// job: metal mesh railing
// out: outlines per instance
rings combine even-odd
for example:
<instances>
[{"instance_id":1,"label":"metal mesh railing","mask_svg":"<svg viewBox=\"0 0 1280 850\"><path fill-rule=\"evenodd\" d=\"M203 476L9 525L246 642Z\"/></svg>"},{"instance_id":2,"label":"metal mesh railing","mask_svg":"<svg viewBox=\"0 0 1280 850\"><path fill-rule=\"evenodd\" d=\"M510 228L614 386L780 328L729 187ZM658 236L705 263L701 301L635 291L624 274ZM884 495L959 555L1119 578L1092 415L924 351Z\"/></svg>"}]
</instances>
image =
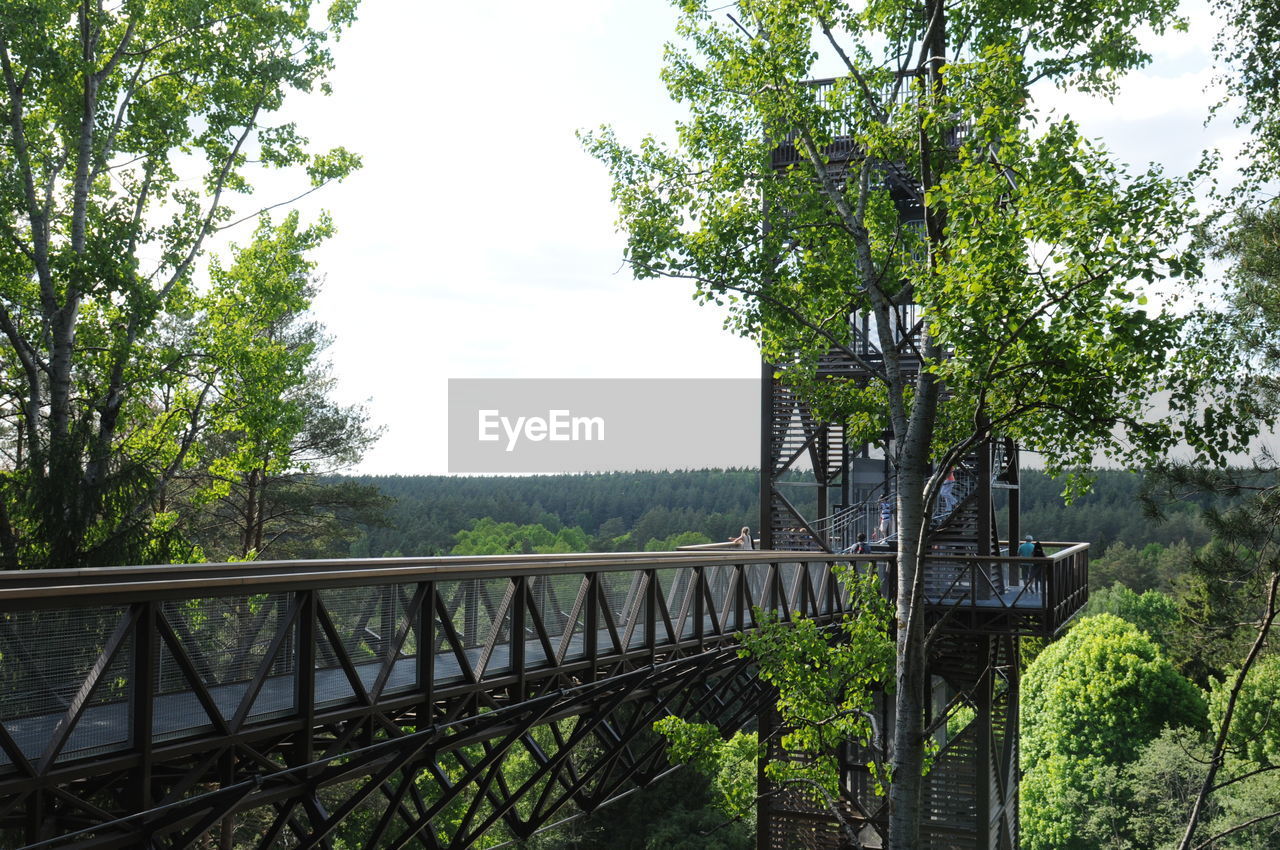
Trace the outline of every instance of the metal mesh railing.
<instances>
[{"instance_id":1,"label":"metal mesh railing","mask_svg":"<svg viewBox=\"0 0 1280 850\"><path fill-rule=\"evenodd\" d=\"M13 754L45 764L200 735L237 735L257 725L276 729L377 705L386 698L430 703L433 694L509 689L585 668L614 671L733 643L739 631L757 626L761 609L784 619L797 615L830 620L849 612L849 599L832 570L841 560L892 581L885 557L741 551L564 556L194 566L0 576L0 769L15 770ZM1017 628L1031 634L1054 631L1082 606L1087 594L1087 547L1080 544L1045 559L949 557L926 560L926 601L935 605L1018 614ZM1006 581L1028 559L1042 566L1043 588L1035 592Z\"/></svg>"},{"instance_id":2,"label":"metal mesh railing","mask_svg":"<svg viewBox=\"0 0 1280 850\"><path fill-rule=\"evenodd\" d=\"M62 746L60 758L90 754L119 746L128 740L128 728L121 711L109 709L128 697L132 635L121 633L121 620L128 610L117 605L66 610L20 611L0 614L0 720L23 755L34 760L42 755L61 727L65 727L78 707L84 710L107 708L104 722L71 729ZM2 753L3 763L11 761L7 753Z\"/></svg>"},{"instance_id":3,"label":"metal mesh railing","mask_svg":"<svg viewBox=\"0 0 1280 850\"><path fill-rule=\"evenodd\" d=\"M155 738L162 740L216 724L213 714L228 722L241 712L247 717L287 714L294 709L291 598L285 593L267 593L168 600L158 606L157 617L164 618L159 628L164 638L158 642L156 685L154 689ZM193 706L190 696L197 688L203 688L211 705ZM263 670L265 687L251 692L251 685Z\"/></svg>"}]
</instances>

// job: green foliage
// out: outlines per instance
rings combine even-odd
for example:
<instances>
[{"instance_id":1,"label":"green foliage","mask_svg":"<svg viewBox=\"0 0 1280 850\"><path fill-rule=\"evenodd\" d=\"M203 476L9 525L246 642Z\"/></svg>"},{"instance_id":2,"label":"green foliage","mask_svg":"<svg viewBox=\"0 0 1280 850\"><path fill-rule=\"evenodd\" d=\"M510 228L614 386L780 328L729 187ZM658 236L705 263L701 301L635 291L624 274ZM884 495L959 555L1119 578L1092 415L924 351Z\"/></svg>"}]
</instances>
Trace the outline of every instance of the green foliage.
<instances>
[{"instance_id":1,"label":"green foliage","mask_svg":"<svg viewBox=\"0 0 1280 850\"><path fill-rule=\"evenodd\" d=\"M1096 799L1091 801L1078 835L1083 845L1092 840L1092 846L1131 850L1172 847L1182 837L1193 802L1202 785L1211 756L1204 735L1188 728L1168 729L1144 747L1136 760L1122 767L1105 766L1091 784L1099 791ZM1280 776L1273 768L1239 756L1247 747L1228 753L1214 793L1209 797L1195 842L1226 850L1271 850L1280 838L1280 824L1265 815L1280 811Z\"/></svg>"},{"instance_id":2,"label":"green foliage","mask_svg":"<svg viewBox=\"0 0 1280 850\"><path fill-rule=\"evenodd\" d=\"M816 782L833 795L838 793L838 772L835 759L836 746L847 741L857 742L871 754L867 764L879 782L888 784L882 731L873 726L874 693L893 688L894 645L891 627L894 612L881 592L879 579L874 572L862 576L847 568L840 572L840 579L849 595L854 612L831 633L806 619L766 622L759 631L743 636L743 652L758 663L761 679L778 688L776 707L786 732L780 742L792 760L770 763L765 770L776 780L804 779Z\"/></svg>"},{"instance_id":3,"label":"green foliage","mask_svg":"<svg viewBox=\"0 0 1280 850\"><path fill-rule=\"evenodd\" d=\"M1180 577L1175 592L1179 613L1179 625L1169 641L1173 658L1185 675L1201 688L1208 688L1214 679L1225 674L1228 668L1239 663L1253 637L1251 623L1258 610L1258 601L1243 585L1213 577L1202 569L1203 561L1196 560L1192 571Z\"/></svg>"},{"instance_id":4,"label":"green foliage","mask_svg":"<svg viewBox=\"0 0 1280 850\"><path fill-rule=\"evenodd\" d=\"M1239 665L1256 634L1255 626L1263 609L1270 578L1280 567L1280 549L1275 533L1280 512L1280 471L1266 454L1258 456L1252 469L1207 469L1173 465L1163 466L1151 479L1154 494L1164 500L1210 497L1202 514L1206 527L1213 531L1214 542L1196 552L1174 586L1181 619L1174 654L1188 676L1205 688L1230 667Z\"/></svg>"},{"instance_id":5,"label":"green foliage","mask_svg":"<svg viewBox=\"0 0 1280 850\"><path fill-rule=\"evenodd\" d=\"M1199 692L1161 654L1155 643L1131 624L1107 613L1080 621L1063 638L1043 650L1028 669L1023 680L1022 783L1023 841L1028 848L1082 848L1098 846L1084 831L1086 813L1109 792L1108 777L1115 778L1111 768L1120 768L1137 758L1144 744L1156 738L1165 727L1204 727L1205 703Z\"/></svg>"},{"instance_id":6,"label":"green foliage","mask_svg":"<svg viewBox=\"0 0 1280 850\"><path fill-rule=\"evenodd\" d=\"M544 554L586 552L587 536L580 528L562 528L554 533L539 524L519 526L513 523L498 523L489 517L474 520L469 529L460 531L456 535L457 542L450 553L456 555L524 554L540 553Z\"/></svg>"},{"instance_id":7,"label":"green foliage","mask_svg":"<svg viewBox=\"0 0 1280 850\"><path fill-rule=\"evenodd\" d=\"M1272 655L1261 659L1250 669L1238 696L1227 741L1227 753L1237 761L1265 768L1280 768L1280 655ZM1209 696L1209 718L1214 729L1219 728L1225 713L1231 687L1238 673L1232 670L1223 680L1214 682Z\"/></svg>"},{"instance_id":8,"label":"green foliage","mask_svg":"<svg viewBox=\"0 0 1280 850\"><path fill-rule=\"evenodd\" d=\"M648 541L644 547L644 551L673 551L683 546L706 544L712 543L711 538L699 531L678 532L663 539L656 539Z\"/></svg>"},{"instance_id":9,"label":"green foliage","mask_svg":"<svg viewBox=\"0 0 1280 850\"><path fill-rule=\"evenodd\" d=\"M1252 353L1257 367L1253 380L1257 400L1264 413L1274 416L1280 397L1280 199L1274 198L1258 207L1244 206L1239 209L1229 229L1219 242L1219 254L1233 262L1229 273L1233 291L1230 315L1233 329L1244 347ZM1280 112L1271 104L1273 125L1269 142L1273 149L1272 169L1280 168ZM1273 25L1274 49L1280 51L1280 15ZM1274 101L1274 91L1267 100Z\"/></svg>"},{"instance_id":10,"label":"green foliage","mask_svg":"<svg viewBox=\"0 0 1280 850\"><path fill-rule=\"evenodd\" d=\"M1185 314L1149 300L1156 284L1200 277L1199 245L1185 238L1198 219L1192 195L1199 175L1169 179L1156 168L1129 174L1070 120L1036 112L1032 87L1039 80L1109 94L1122 74L1146 62L1137 33L1179 25L1172 0L1073 3L881 2L855 6L821 0L740 0L727 20L710 0L679 0L678 42L668 47L663 77L672 98L688 108L669 145L650 137L627 146L609 129L582 136L587 149L609 169L628 262L637 277L691 281L700 300L729 306L728 328L757 339L781 379L824 420L841 422L854 445L895 435L886 451L897 495L898 632L890 846L914 847L919 829L918 786L924 760L924 612L911 593L933 502L946 469L982 441L1001 434L1042 455L1051 473L1086 466L1100 450L1114 457L1151 459L1181 440L1210 460L1253 433L1251 419L1216 414L1237 404L1236 385L1218 370L1236 363L1229 349L1183 346L1194 327ZM765 645L795 671L794 706L799 719L787 744L815 754L806 776L829 790L834 784L822 748L868 731L805 717L823 696L849 724L865 721L828 688L826 659ZM1158 422L1142 422L1152 388L1172 388L1172 415ZM818 369L833 348L859 366L846 382ZM804 81L829 76L823 63L827 43L840 75L824 90ZM896 329L919 319L920 338L900 347ZM797 628L797 637L816 651L818 638ZM876 339L865 340L854 324L876 327ZM790 164L773 167L775 148Z\"/></svg>"},{"instance_id":11,"label":"green foliage","mask_svg":"<svg viewBox=\"0 0 1280 850\"><path fill-rule=\"evenodd\" d=\"M1215 792L1209 815L1197 836L1226 836L1214 839L1211 846L1225 850L1271 850L1280 845L1280 819L1274 815L1280 811L1280 783L1272 772L1245 777L1234 777L1234 783Z\"/></svg>"},{"instance_id":12,"label":"green foliage","mask_svg":"<svg viewBox=\"0 0 1280 850\"><path fill-rule=\"evenodd\" d=\"M208 236L233 219L229 198L249 192L254 169L290 167L309 172L312 183L341 178L359 163L347 151L313 152L294 124L277 118L289 92L325 88L333 40L353 18L356 3L343 0L328 20L312 14L313 0L233 0L85 3L62 0L7 0L0 9L0 112L6 116L0 135L0 285L0 331L5 338L0 406L0 448L5 454L0 521L0 559L5 567L87 566L191 556L164 505L168 486L192 461L204 434L209 396L199 377L202 353L184 345L195 309L194 271Z\"/></svg>"},{"instance_id":13,"label":"green foliage","mask_svg":"<svg viewBox=\"0 0 1280 850\"><path fill-rule=\"evenodd\" d=\"M206 463L212 476L209 496L226 495L230 481L257 469L266 474L278 473L288 464L291 444L304 425L306 410L297 395L309 378L308 371L317 342L309 328L294 327L310 305L314 264L306 256L333 233L327 217L315 226L302 228L297 213L291 213L277 228L266 215L261 218L251 244L242 248L231 246L235 261L226 269L215 257L210 265L210 291L196 301L199 317L192 345L214 364L209 382L217 396L210 408L213 432L224 438L219 455Z\"/></svg>"},{"instance_id":14,"label":"green foliage","mask_svg":"<svg viewBox=\"0 0 1280 850\"><path fill-rule=\"evenodd\" d=\"M308 313L315 291L314 264L307 255L333 232L327 217L312 227L302 227L295 212L276 227L264 214L249 246L232 248L233 262L226 269L216 258L211 262L209 291L193 299L195 314L192 326L174 339L174 348L200 355L193 366L204 389L204 438L192 448L172 487L187 534L200 543L206 553L221 560L317 556L356 536L353 519L377 525L388 500L370 487L352 482L321 482L318 477L355 463L377 436L363 408L338 406L327 397L334 383L322 354L329 341Z\"/></svg>"},{"instance_id":15,"label":"green foliage","mask_svg":"<svg viewBox=\"0 0 1280 850\"><path fill-rule=\"evenodd\" d=\"M679 770L649 787L545 834L528 843L526 850L685 850L752 850L756 847L754 815L741 819L731 819L725 815L716 792L707 777L695 770ZM754 761L745 769L754 777Z\"/></svg>"},{"instance_id":16,"label":"green foliage","mask_svg":"<svg viewBox=\"0 0 1280 850\"><path fill-rule=\"evenodd\" d=\"M335 850L363 850L372 846L369 839L380 818L381 812L372 805L363 805L344 819L332 835ZM486 802L476 799L476 793L472 790L455 797L432 818L426 827L435 843L448 842L459 830L473 805L487 814ZM483 745L476 744L463 748L460 754L448 753L437 756L441 774L452 784L465 778L468 767L484 757ZM533 758L526 752L517 750L510 755L503 766L504 775L516 785L530 776L535 768ZM442 785L432 771L423 770L412 780L425 803L429 806L441 799ZM469 846L479 849L497 847L511 841L511 836L503 826L496 826ZM554 741L549 729L541 727L532 732L539 743L554 750ZM351 787L346 793L354 793L357 787Z\"/></svg>"},{"instance_id":17,"label":"green foliage","mask_svg":"<svg viewBox=\"0 0 1280 850\"><path fill-rule=\"evenodd\" d=\"M757 632L743 634L741 653L758 663L760 678L777 688L776 706L785 732L780 741L790 760L769 763L765 769L772 780L781 784L818 784L834 797L838 795L838 770L834 754L837 746L850 741L868 753L868 767L885 786L889 780L883 731L874 725L874 695L891 684L894 659L891 606L882 596L877 575L859 575L848 568L839 571L839 579L849 595L856 614L847 617L834 629L819 628L812 620L797 618L789 622L765 621ZM727 813L740 818L755 795L754 760L760 749L755 736L737 735L725 742L713 726L667 717L655 726L671 743L670 757L677 763L688 763L713 778Z\"/></svg>"},{"instance_id":18,"label":"green foliage","mask_svg":"<svg viewBox=\"0 0 1280 850\"><path fill-rule=\"evenodd\" d=\"M725 541L745 525L758 528L758 474L749 470L703 470L494 478L450 476L357 476L340 479L375 488L396 503L388 510L388 525L360 528L363 538L351 553L361 556L446 554L452 547L454 533L485 515L503 523L540 524L555 532L559 524L581 526L591 537L590 549L647 550L653 539L667 540L689 531L704 533L710 541ZM1190 550L1175 545L1185 539L1193 548L1209 542L1209 531L1198 515L1199 503L1174 506L1163 521L1145 517L1140 500L1144 479L1140 473L1109 469L1093 470L1094 488L1065 507L1060 496L1066 482L1029 469L1020 472L1023 526L1046 540L1082 540L1092 542L1091 577L1106 576L1099 589L1119 580L1140 592L1154 585L1164 589L1189 566ZM1154 551L1143 547L1158 542L1162 553L1139 564L1133 558ZM797 506L811 515L815 506L802 500ZM1115 554L1130 551L1135 554L1116 560ZM1125 546L1110 551L1119 540Z\"/></svg>"},{"instance_id":19,"label":"green foliage","mask_svg":"<svg viewBox=\"0 0 1280 850\"><path fill-rule=\"evenodd\" d=\"M663 817L645 824L641 833L644 837L644 850L752 850L755 846L754 825L743 821L725 821L722 815L710 808L691 808L677 805L665 812ZM608 850L612 850L625 845L614 844Z\"/></svg>"},{"instance_id":20,"label":"green foliage","mask_svg":"<svg viewBox=\"0 0 1280 850\"><path fill-rule=\"evenodd\" d=\"M1023 469L1020 473L1021 527L1042 540L1090 541L1092 547L1090 580L1107 566L1099 562L1113 545L1120 544L1142 551L1151 542L1167 548L1183 541L1196 548L1209 542L1210 533L1199 513L1214 500L1205 496L1186 502L1166 505L1162 517L1148 516L1141 501L1148 479L1142 472L1105 468L1087 470L1087 476L1092 485L1089 491L1075 496L1067 506L1061 496L1070 483L1065 476L1050 477L1040 470ZM1140 574L1130 575L1118 571L1104 580L1093 583L1094 588L1106 587L1118 579L1140 592L1161 585L1167 578L1155 572L1157 564L1143 564Z\"/></svg>"},{"instance_id":21,"label":"green foliage","mask_svg":"<svg viewBox=\"0 0 1280 850\"><path fill-rule=\"evenodd\" d=\"M1215 533L1212 544L1199 551L1177 587L1180 620L1175 651L1181 650L1183 670L1210 686L1210 711L1213 735L1187 754L1193 763L1182 770L1199 775L1200 785L1189 804L1179 799L1147 801L1150 809L1181 809L1183 822L1178 847L1271 847L1280 835L1280 774L1275 763L1276 747L1272 716L1276 710L1276 664L1273 656L1255 655L1267 645L1274 617L1273 602L1280 560L1276 537L1280 503L1276 464L1264 453L1250 470L1202 469L1166 464L1152 479L1154 493L1171 500L1207 495L1227 504L1210 504L1204 511L1205 524ZM1271 370L1280 364L1272 350L1261 349L1258 360ZM1239 692L1235 711L1228 722L1227 706L1237 685ZM1237 664L1255 664L1241 682ZM1135 800L1142 797L1140 790L1132 791ZM1144 777L1133 779L1137 790ZM1280 319L1274 312L1266 322Z\"/></svg>"},{"instance_id":22,"label":"green foliage","mask_svg":"<svg viewBox=\"0 0 1280 850\"><path fill-rule=\"evenodd\" d=\"M1203 698L1161 654L1157 645L1132 625L1108 614L1083 619L1062 638L1044 650L1024 676L1024 712L1036 722L1023 732L1023 762L1031 766L1043 756L1055 751L1074 756L1094 755L1112 764L1132 760L1141 744L1153 738L1164 725L1203 727L1205 710Z\"/></svg>"},{"instance_id":23,"label":"green foliage","mask_svg":"<svg viewBox=\"0 0 1280 850\"><path fill-rule=\"evenodd\" d=\"M1102 765L1095 777L1083 777L1094 792L1094 800L1080 800L1086 806L1076 839L1082 844L1092 840L1094 847L1104 846L1118 850L1141 850L1169 846L1181 835L1191 804L1203 779L1204 746L1199 734L1187 728L1167 729L1145 746L1134 761L1124 766Z\"/></svg>"},{"instance_id":24,"label":"green foliage","mask_svg":"<svg viewBox=\"0 0 1280 850\"><path fill-rule=\"evenodd\" d=\"M1090 587L1105 589L1118 581L1138 592L1153 590L1167 593L1174 590L1180 578L1191 572L1195 554L1189 545L1182 540L1167 547L1157 543L1150 543L1140 548L1132 547L1120 540L1107 548L1100 558L1090 561Z\"/></svg>"},{"instance_id":25,"label":"green foliage","mask_svg":"<svg viewBox=\"0 0 1280 850\"><path fill-rule=\"evenodd\" d=\"M725 815L709 782L697 771L681 770L587 815L571 802L556 814L567 821L526 841L518 841L500 818L471 847L517 846L525 850L693 850L751 850L754 846L754 817L735 820ZM490 801L477 797L478 786L472 785L433 819L427 827L442 847L455 837L463 818L473 806L481 820L493 811ZM334 832L335 847L354 850L373 847L369 837L382 812L377 801L359 808ZM530 780L540 764L522 743L512 747L501 766L503 783L513 789ZM531 736L542 757L557 755L561 741L571 738L579 721L568 719L556 722L558 737L549 724L532 729ZM585 772L600 754L598 745L589 735L574 747L571 756ZM419 793L428 802L438 799L439 785L431 772L423 770L415 780ZM515 803L517 815L528 818L546 781L541 779L532 794ZM465 773L460 760L445 754L439 758L445 776L455 780ZM656 734L647 730L631 741L634 746L646 749L656 742ZM746 773L754 781L754 741L745 745ZM483 755L479 745L463 751L472 764ZM754 784L742 785L754 795Z\"/></svg>"},{"instance_id":26,"label":"green foliage","mask_svg":"<svg viewBox=\"0 0 1280 850\"><path fill-rule=\"evenodd\" d=\"M1093 593L1080 616L1087 618L1102 614L1110 614L1132 624L1158 644L1163 654L1169 657L1171 641L1179 623L1179 613L1176 601L1167 594L1152 589L1139 594L1118 581L1112 586Z\"/></svg>"},{"instance_id":27,"label":"green foliage","mask_svg":"<svg viewBox=\"0 0 1280 850\"><path fill-rule=\"evenodd\" d=\"M1277 107L1275 94L1280 85L1280 18L1270 0L1213 0L1211 6L1221 27L1213 52L1222 73L1220 79L1238 108L1236 124L1249 127L1250 137L1240 157L1249 187L1264 185L1274 177L1280 167L1280 111Z\"/></svg>"},{"instance_id":28,"label":"green foliage","mask_svg":"<svg viewBox=\"0 0 1280 850\"><path fill-rule=\"evenodd\" d=\"M1180 321L1152 306L1131 282L1196 274L1200 261L1174 246L1191 222L1190 183L1151 172L1131 177L1116 167L1068 121L1033 123L1025 88L1041 76L1108 91L1118 72L1144 61L1131 29L1142 21L1159 28L1171 23L1172 4L1090 4L1086 19L1102 29L1073 44L1046 37L1043 20L1064 21L1061 9L964 4L946 13L968 38L963 53L943 67L937 89L892 100L893 78L873 54L878 40L897 46L918 36L912 14L858 14L824 3L751 2L741 11L761 35L753 42L698 3L684 4L680 31L688 47L672 47L664 77L672 96L690 108L674 148L650 139L628 149L609 131L583 136L588 149L610 168L629 262L640 277L675 276L695 281L701 298L729 303L735 329L759 335L772 362L797 364L785 374L829 414L857 422L886 416L885 403L911 405L908 387L862 382L827 390L811 380L815 360L833 346L850 344L849 313L872 310L881 326L885 304L905 284L927 315L940 356L930 370L948 389L942 421L928 439L935 458L963 435L949 426L974 421L973 406L1058 464L1088 463L1094 443L1110 444L1111 423L1138 413L1152 382L1171 365L1189 365L1165 354L1180 334ZM954 160L940 158L922 176L928 209L945 218L946 234L922 263L919 231L901 222L886 188L866 174L836 182L814 178L836 127L856 144L867 162L914 162L922 126L936 150L957 146ZM799 83L817 59L810 37L825 29L852 42L849 73L823 98ZM786 172L761 173L773 138L788 136L807 154ZM1140 429L1145 449L1174 436L1164 425ZM1207 446L1227 436L1188 423L1186 435ZM1054 56L1012 48L1023 28L1029 43L1043 42ZM963 134L955 134L956 115L969 120Z\"/></svg>"},{"instance_id":29,"label":"green foliage","mask_svg":"<svg viewBox=\"0 0 1280 850\"><path fill-rule=\"evenodd\" d=\"M722 739L716 728L708 724L690 722L681 718L671 716L655 722L654 729L667 739L669 746L668 756L673 764L688 764L710 778L717 806L727 818L754 823L757 789L756 765L762 753L756 732L736 732L727 740Z\"/></svg>"},{"instance_id":30,"label":"green foliage","mask_svg":"<svg viewBox=\"0 0 1280 850\"><path fill-rule=\"evenodd\" d=\"M972 706L962 701L956 703L947 716L946 729L946 737L948 741L953 739L959 735L972 723L976 716L976 711Z\"/></svg>"}]
</instances>

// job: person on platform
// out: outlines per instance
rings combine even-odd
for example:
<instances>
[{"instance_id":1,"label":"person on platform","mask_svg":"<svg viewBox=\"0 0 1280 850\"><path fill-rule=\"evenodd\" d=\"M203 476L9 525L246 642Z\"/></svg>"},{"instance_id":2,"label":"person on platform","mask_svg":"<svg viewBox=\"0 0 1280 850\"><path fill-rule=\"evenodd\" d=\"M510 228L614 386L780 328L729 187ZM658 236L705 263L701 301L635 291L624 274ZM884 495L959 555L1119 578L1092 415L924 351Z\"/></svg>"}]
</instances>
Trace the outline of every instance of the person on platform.
<instances>
[{"instance_id":1,"label":"person on platform","mask_svg":"<svg viewBox=\"0 0 1280 850\"><path fill-rule=\"evenodd\" d=\"M954 470L949 470L946 478L941 484L939 500L942 514L949 514L955 506L956 501L954 493L954 489L956 482Z\"/></svg>"},{"instance_id":2,"label":"person on platform","mask_svg":"<svg viewBox=\"0 0 1280 850\"><path fill-rule=\"evenodd\" d=\"M852 554L857 554L861 555L870 554L870 549L864 532L859 532L856 538L856 542L852 550Z\"/></svg>"},{"instance_id":3,"label":"person on platform","mask_svg":"<svg viewBox=\"0 0 1280 850\"><path fill-rule=\"evenodd\" d=\"M876 533L877 537L881 540L885 539L892 533L893 517L893 506L887 494L879 499L879 507L880 523Z\"/></svg>"},{"instance_id":4,"label":"person on platform","mask_svg":"<svg viewBox=\"0 0 1280 850\"><path fill-rule=\"evenodd\" d=\"M739 548L749 550L754 549L753 540L749 527L743 526L740 533L737 537L730 538L730 542Z\"/></svg>"},{"instance_id":5,"label":"person on platform","mask_svg":"<svg viewBox=\"0 0 1280 850\"><path fill-rule=\"evenodd\" d=\"M1026 577L1025 581L1030 584L1032 593L1039 595L1043 593L1043 566L1037 563L1027 562L1023 566ZM1044 551L1042 545L1029 533L1018 547L1017 553L1021 557L1044 557Z\"/></svg>"}]
</instances>

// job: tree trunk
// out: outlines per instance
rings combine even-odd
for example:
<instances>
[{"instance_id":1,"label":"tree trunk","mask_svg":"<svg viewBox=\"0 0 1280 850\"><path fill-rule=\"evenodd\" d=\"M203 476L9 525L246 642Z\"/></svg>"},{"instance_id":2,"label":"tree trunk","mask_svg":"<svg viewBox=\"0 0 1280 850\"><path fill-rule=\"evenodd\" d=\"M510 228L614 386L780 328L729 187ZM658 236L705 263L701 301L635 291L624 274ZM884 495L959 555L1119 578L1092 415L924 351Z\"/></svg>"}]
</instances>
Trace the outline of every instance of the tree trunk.
<instances>
[{"instance_id":1,"label":"tree trunk","mask_svg":"<svg viewBox=\"0 0 1280 850\"><path fill-rule=\"evenodd\" d=\"M889 847L895 850L913 850L919 846L924 762L924 734L923 725L927 675L922 608L917 599L921 561L919 549L922 529L927 517L924 500L928 453L912 446L919 436L902 447L898 476L898 572L893 746L891 754L892 776L889 794Z\"/></svg>"},{"instance_id":2,"label":"tree trunk","mask_svg":"<svg viewBox=\"0 0 1280 850\"><path fill-rule=\"evenodd\" d=\"M928 689L927 652L922 573L928 529L931 495L926 485L930 480L930 461L941 386L922 368L916 377L915 396L911 404L908 428L897 431L898 541L899 572L897 606L895 721L891 764L889 847L893 850L914 850L919 846L922 815L925 749L924 712ZM944 88L940 71L946 61L947 49L945 3L941 0L928 0L921 58L930 97L938 97ZM946 212L928 203L928 191L934 184L932 141L924 125L920 131L921 186L925 193L924 213L930 272L936 268L943 250L946 226ZM921 338L921 357L928 363L941 353L927 328ZM906 390L905 381L891 390Z\"/></svg>"},{"instance_id":3,"label":"tree trunk","mask_svg":"<svg viewBox=\"0 0 1280 850\"><path fill-rule=\"evenodd\" d=\"M258 506L257 469L251 471L247 477L243 525L240 558L247 558L252 550L258 516Z\"/></svg>"}]
</instances>

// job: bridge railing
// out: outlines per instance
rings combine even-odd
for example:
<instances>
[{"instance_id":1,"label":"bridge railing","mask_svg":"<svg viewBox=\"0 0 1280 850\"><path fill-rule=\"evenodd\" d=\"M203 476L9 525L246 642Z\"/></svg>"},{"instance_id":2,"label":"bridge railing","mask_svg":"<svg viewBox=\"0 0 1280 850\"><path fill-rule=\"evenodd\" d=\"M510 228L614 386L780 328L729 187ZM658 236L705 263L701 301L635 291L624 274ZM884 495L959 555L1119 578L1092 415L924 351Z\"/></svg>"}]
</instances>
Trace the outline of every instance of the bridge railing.
<instances>
[{"instance_id":1,"label":"bridge railing","mask_svg":"<svg viewBox=\"0 0 1280 850\"><path fill-rule=\"evenodd\" d=\"M757 627L759 612L832 621L850 610L850 599L832 569L841 562L880 576L891 596L896 569L884 556L735 551L249 563L0 573L0 793L10 784L40 780L82 758L116 754L146 759L153 750L196 752L194 741L279 736L362 713L393 723L431 723L438 705L474 693L479 705L499 706L551 688L587 681L732 644L740 633ZM925 600L948 628L1052 635L1084 604L1087 592L1087 544L1060 544L1050 558L936 557L925 561Z\"/></svg>"},{"instance_id":2,"label":"bridge railing","mask_svg":"<svg viewBox=\"0 0 1280 850\"><path fill-rule=\"evenodd\" d=\"M497 705L549 687L592 679L731 643L739 633L756 627L759 610L831 620L848 611L849 600L825 555L738 551L719 553L667 553L279 562L0 573L0 772L19 782L39 779L81 758L190 747L192 739L283 734L361 712L428 723L439 701L473 691L482 704Z\"/></svg>"}]
</instances>

